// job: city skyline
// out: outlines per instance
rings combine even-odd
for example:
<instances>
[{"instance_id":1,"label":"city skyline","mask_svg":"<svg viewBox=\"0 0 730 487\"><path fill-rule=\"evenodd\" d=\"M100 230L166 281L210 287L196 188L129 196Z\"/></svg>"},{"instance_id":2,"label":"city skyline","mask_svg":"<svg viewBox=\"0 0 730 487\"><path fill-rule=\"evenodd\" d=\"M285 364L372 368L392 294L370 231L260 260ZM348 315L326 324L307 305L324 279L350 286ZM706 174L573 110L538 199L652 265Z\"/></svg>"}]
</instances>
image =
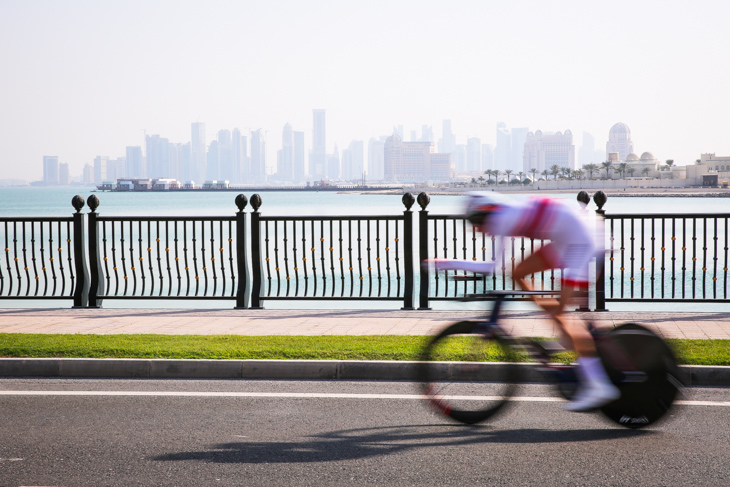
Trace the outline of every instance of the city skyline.
<instances>
[{"instance_id":1,"label":"city skyline","mask_svg":"<svg viewBox=\"0 0 730 487\"><path fill-rule=\"evenodd\" d=\"M694 162L703 153L730 154L723 115L730 102L724 83L730 73L724 58L725 34L712 23L730 13L726 3L706 0L690 7L680 2L613 2L609 5L590 5L576 1L503 3L456 1L446 6L439 2L303 2L275 1L258 4L224 1L181 3L169 1L102 3L70 0L66 2L5 0L0 6L0 61L4 67L0 83L0 166L6 179L42 180L43 156L58 156L74 176L98 156L123 157L127 146L146 147L145 135L158 135L179 144L191 141L191 121L206 123L207 144L222 130L263 131L267 165L275 164L285 123L304 135L307 154L312 148L312 109L326 109L326 153L346 149L352 141L363 141L367 153L370 139L393 134L393 127L404 126L407 134L428 124L440 140L442 120L450 120L456 144L466 144L471 137L496 146L496 123L546 132L572 130L579 148L584 131L594 135L596 149L605 146L609 129L619 120L630 127L638 151L650 150L660 159L674 159L678 165Z\"/></svg>"}]
</instances>

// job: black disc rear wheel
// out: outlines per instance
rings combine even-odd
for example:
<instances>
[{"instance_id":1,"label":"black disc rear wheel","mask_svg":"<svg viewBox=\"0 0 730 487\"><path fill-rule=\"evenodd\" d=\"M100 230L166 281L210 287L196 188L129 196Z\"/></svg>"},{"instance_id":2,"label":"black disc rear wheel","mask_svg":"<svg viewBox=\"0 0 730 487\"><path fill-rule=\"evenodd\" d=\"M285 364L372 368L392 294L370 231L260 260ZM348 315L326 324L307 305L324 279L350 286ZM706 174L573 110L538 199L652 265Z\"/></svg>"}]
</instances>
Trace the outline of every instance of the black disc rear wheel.
<instances>
[{"instance_id":1,"label":"black disc rear wheel","mask_svg":"<svg viewBox=\"0 0 730 487\"><path fill-rule=\"evenodd\" d=\"M451 325L430 340L423 351L419 371L419 379L423 392L431 406L440 413L462 423L472 424L484 421L503 409L514 390L518 375L518 367L509 363L488 366L485 362L494 361L495 357L504 357L512 353L511 349L505 341L490 334L480 322L463 321Z\"/></svg>"},{"instance_id":2,"label":"black disc rear wheel","mask_svg":"<svg viewBox=\"0 0 730 487\"><path fill-rule=\"evenodd\" d=\"M612 380L621 392L621 397L600 409L607 417L623 426L631 428L641 428L657 422L669 411L682 385L682 379L673 352L661 338L646 327L637 324L629 323L620 326L606 334L597 337L596 344L607 372Z\"/></svg>"}]
</instances>

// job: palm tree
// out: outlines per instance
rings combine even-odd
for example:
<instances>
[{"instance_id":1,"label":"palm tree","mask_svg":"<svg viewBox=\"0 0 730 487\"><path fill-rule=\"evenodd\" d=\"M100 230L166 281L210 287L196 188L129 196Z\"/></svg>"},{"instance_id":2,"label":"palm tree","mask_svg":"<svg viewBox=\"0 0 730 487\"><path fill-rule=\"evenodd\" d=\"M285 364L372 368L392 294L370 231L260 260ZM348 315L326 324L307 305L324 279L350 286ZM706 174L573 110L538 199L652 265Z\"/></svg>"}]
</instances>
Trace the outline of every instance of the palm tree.
<instances>
[{"instance_id":1,"label":"palm tree","mask_svg":"<svg viewBox=\"0 0 730 487\"><path fill-rule=\"evenodd\" d=\"M518 173L520 181L522 181L524 178L523 177L525 173L523 171L519 171Z\"/></svg>"},{"instance_id":2,"label":"palm tree","mask_svg":"<svg viewBox=\"0 0 730 487\"><path fill-rule=\"evenodd\" d=\"M546 181L547 179L547 178L550 173L547 169L546 169L542 171L541 174L545 179Z\"/></svg>"},{"instance_id":3,"label":"palm tree","mask_svg":"<svg viewBox=\"0 0 730 487\"><path fill-rule=\"evenodd\" d=\"M642 170L642 176L643 174L646 178L649 175L650 171L651 170L647 167L644 167Z\"/></svg>"},{"instance_id":4,"label":"palm tree","mask_svg":"<svg viewBox=\"0 0 730 487\"><path fill-rule=\"evenodd\" d=\"M536 174L539 172L537 168L531 168L529 172L532 173L532 178L533 184L537 179Z\"/></svg>"},{"instance_id":5,"label":"palm tree","mask_svg":"<svg viewBox=\"0 0 730 487\"><path fill-rule=\"evenodd\" d=\"M667 159L666 162L667 170L670 171L669 176L670 179L673 179L673 174L671 171L671 169L674 163L674 160L672 159Z\"/></svg>"},{"instance_id":6,"label":"palm tree","mask_svg":"<svg viewBox=\"0 0 730 487\"><path fill-rule=\"evenodd\" d=\"M637 169L633 167L629 167L627 170L627 173L628 171L630 177L632 177L634 173L636 170ZM648 169L647 167L646 169Z\"/></svg>"},{"instance_id":7,"label":"palm tree","mask_svg":"<svg viewBox=\"0 0 730 487\"><path fill-rule=\"evenodd\" d=\"M492 174L492 170L488 169L489 170L485 170L484 173L485 174L488 176L488 181L491 181Z\"/></svg>"},{"instance_id":8,"label":"palm tree","mask_svg":"<svg viewBox=\"0 0 730 487\"><path fill-rule=\"evenodd\" d=\"M598 171L599 169L598 165L597 164L589 163L591 164L587 164L583 165L583 169L589 172L589 179L592 179L593 175L593 173Z\"/></svg>"},{"instance_id":9,"label":"palm tree","mask_svg":"<svg viewBox=\"0 0 730 487\"><path fill-rule=\"evenodd\" d=\"M618 164L616 169L619 173L622 178L624 178L626 170L628 169L628 163L624 162L623 162L619 164Z\"/></svg>"},{"instance_id":10,"label":"palm tree","mask_svg":"<svg viewBox=\"0 0 730 487\"><path fill-rule=\"evenodd\" d=\"M513 171L510 169L506 169L504 172L504 174L508 177L506 178L508 185L510 182L510 175L511 175Z\"/></svg>"},{"instance_id":11,"label":"palm tree","mask_svg":"<svg viewBox=\"0 0 730 487\"><path fill-rule=\"evenodd\" d=\"M578 169L572 171L572 174L575 179L580 179L583 177L584 173L584 171L580 169Z\"/></svg>"},{"instance_id":12,"label":"palm tree","mask_svg":"<svg viewBox=\"0 0 730 487\"><path fill-rule=\"evenodd\" d=\"M570 168L564 167L565 168L561 168L562 175L561 177L563 178L567 178L569 181L571 178L571 172Z\"/></svg>"},{"instance_id":13,"label":"palm tree","mask_svg":"<svg viewBox=\"0 0 730 487\"><path fill-rule=\"evenodd\" d=\"M554 181L555 180L557 179L557 175L561 172L561 167L555 164L550 167L550 175L551 173L554 177Z\"/></svg>"},{"instance_id":14,"label":"palm tree","mask_svg":"<svg viewBox=\"0 0 730 487\"><path fill-rule=\"evenodd\" d=\"M602 167L606 169L606 177L608 180L609 176L609 171L610 169L611 171L613 162L609 160L601 163Z\"/></svg>"}]
</instances>

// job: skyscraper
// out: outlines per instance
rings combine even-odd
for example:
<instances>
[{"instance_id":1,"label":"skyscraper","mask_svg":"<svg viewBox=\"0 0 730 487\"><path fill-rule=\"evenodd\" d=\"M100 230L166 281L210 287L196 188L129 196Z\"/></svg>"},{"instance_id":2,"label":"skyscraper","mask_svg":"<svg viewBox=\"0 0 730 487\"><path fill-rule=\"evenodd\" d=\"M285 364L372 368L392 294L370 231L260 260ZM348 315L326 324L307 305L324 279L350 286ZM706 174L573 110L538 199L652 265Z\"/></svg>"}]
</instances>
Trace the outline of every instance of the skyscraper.
<instances>
[{"instance_id":1,"label":"skyscraper","mask_svg":"<svg viewBox=\"0 0 730 487\"><path fill-rule=\"evenodd\" d=\"M43 156L43 180L46 185L55 185L59 184L59 164L57 156Z\"/></svg>"},{"instance_id":2,"label":"skyscraper","mask_svg":"<svg viewBox=\"0 0 730 487\"><path fill-rule=\"evenodd\" d=\"M219 143L217 140L213 140L208 147L206 158L207 158L206 181L216 181L220 179L219 150Z\"/></svg>"},{"instance_id":3,"label":"skyscraper","mask_svg":"<svg viewBox=\"0 0 730 487\"><path fill-rule=\"evenodd\" d=\"M340 157L338 148L335 143L334 153L327 155L327 178L331 180L335 180L340 179L341 175L340 162Z\"/></svg>"},{"instance_id":4,"label":"skyscraper","mask_svg":"<svg viewBox=\"0 0 730 487\"><path fill-rule=\"evenodd\" d=\"M294 146L294 158L293 162L294 166L294 182L299 183L305 180L306 175L305 160L304 132L298 132L293 132Z\"/></svg>"},{"instance_id":5,"label":"skyscraper","mask_svg":"<svg viewBox=\"0 0 730 487\"><path fill-rule=\"evenodd\" d=\"M145 176L143 166L142 150L140 146L126 146L126 177L131 178L144 178Z\"/></svg>"},{"instance_id":6,"label":"skyscraper","mask_svg":"<svg viewBox=\"0 0 730 487\"><path fill-rule=\"evenodd\" d=\"M237 183L241 181L243 166L246 150L244 146L246 139L242 137L240 130L237 127L232 132L231 148L232 152L232 169L234 176L231 178L231 182Z\"/></svg>"},{"instance_id":7,"label":"skyscraper","mask_svg":"<svg viewBox=\"0 0 730 487\"><path fill-rule=\"evenodd\" d=\"M349 144L348 148L342 151L342 178L346 181L360 181L363 175L364 167L363 168L364 149L362 141L353 141Z\"/></svg>"},{"instance_id":8,"label":"skyscraper","mask_svg":"<svg viewBox=\"0 0 730 487\"><path fill-rule=\"evenodd\" d=\"M68 185L70 181L69 168L69 163L59 163L59 185Z\"/></svg>"},{"instance_id":9,"label":"skyscraper","mask_svg":"<svg viewBox=\"0 0 730 487\"><path fill-rule=\"evenodd\" d=\"M550 170L553 165L563 168L575 169L575 147L573 143L573 137L570 129L564 132L550 133L538 130L534 133L529 131L526 138L524 153L524 172L529 173L531 169L536 169L539 173L545 170Z\"/></svg>"},{"instance_id":10,"label":"skyscraper","mask_svg":"<svg viewBox=\"0 0 730 487\"><path fill-rule=\"evenodd\" d=\"M482 171L481 143L481 139L477 137L467 137L466 158L466 168L468 172Z\"/></svg>"},{"instance_id":11,"label":"skyscraper","mask_svg":"<svg viewBox=\"0 0 730 487\"><path fill-rule=\"evenodd\" d=\"M432 152L433 142L405 142L396 134L394 134L384 142L384 164L385 180L390 181L422 181L433 180L444 181L451 178L454 171L450 159L450 154Z\"/></svg>"},{"instance_id":12,"label":"skyscraper","mask_svg":"<svg viewBox=\"0 0 730 487\"><path fill-rule=\"evenodd\" d=\"M266 181L265 139L264 139L262 130L260 129L251 132L251 140L250 177L248 182L255 183L260 183Z\"/></svg>"},{"instance_id":13,"label":"skyscraper","mask_svg":"<svg viewBox=\"0 0 730 487\"><path fill-rule=\"evenodd\" d=\"M311 177L316 180L325 179L327 175L326 161L327 157L326 150L326 132L325 109L313 109L313 138L312 149L310 153L309 168Z\"/></svg>"},{"instance_id":14,"label":"skyscraper","mask_svg":"<svg viewBox=\"0 0 730 487\"><path fill-rule=\"evenodd\" d=\"M235 172L233 166L233 161L234 157L233 152L231 131L224 129L218 132L219 154L219 179L226 180L230 182L234 180Z\"/></svg>"},{"instance_id":15,"label":"skyscraper","mask_svg":"<svg viewBox=\"0 0 730 487\"><path fill-rule=\"evenodd\" d=\"M510 132L507 128L505 123L499 122L496 129L496 147L494 153L494 169L499 170L504 170L510 168L511 155L512 145Z\"/></svg>"},{"instance_id":16,"label":"skyscraper","mask_svg":"<svg viewBox=\"0 0 730 487\"><path fill-rule=\"evenodd\" d=\"M109 162L109 158L105 156L97 156L94 160L94 184L100 184L105 181L108 181L108 177L107 170Z\"/></svg>"},{"instance_id":17,"label":"skyscraper","mask_svg":"<svg viewBox=\"0 0 730 487\"><path fill-rule=\"evenodd\" d=\"M523 163L523 156L525 143L529 128L512 128L510 132L511 146L509 169L511 169L516 172L522 171L524 170Z\"/></svg>"},{"instance_id":18,"label":"skyscraper","mask_svg":"<svg viewBox=\"0 0 730 487\"><path fill-rule=\"evenodd\" d=\"M369 140L368 155L368 163L366 171L369 180L384 180L384 144L387 137L381 137L377 139L374 137Z\"/></svg>"},{"instance_id":19,"label":"skyscraper","mask_svg":"<svg viewBox=\"0 0 730 487\"><path fill-rule=\"evenodd\" d=\"M292 182L294 181L294 133L290 124L288 122L284 127L282 133L282 147L277 154L277 178L283 181Z\"/></svg>"},{"instance_id":20,"label":"skyscraper","mask_svg":"<svg viewBox=\"0 0 730 487\"><path fill-rule=\"evenodd\" d=\"M202 184L206 174L207 150L205 124L203 123L192 123L191 128L191 160L190 175L191 179L197 183Z\"/></svg>"},{"instance_id":21,"label":"skyscraper","mask_svg":"<svg viewBox=\"0 0 730 487\"><path fill-rule=\"evenodd\" d=\"M146 176L150 178L167 178L171 177L169 169L169 140L166 138L162 138L158 135L146 136L146 155L147 165Z\"/></svg>"}]
</instances>

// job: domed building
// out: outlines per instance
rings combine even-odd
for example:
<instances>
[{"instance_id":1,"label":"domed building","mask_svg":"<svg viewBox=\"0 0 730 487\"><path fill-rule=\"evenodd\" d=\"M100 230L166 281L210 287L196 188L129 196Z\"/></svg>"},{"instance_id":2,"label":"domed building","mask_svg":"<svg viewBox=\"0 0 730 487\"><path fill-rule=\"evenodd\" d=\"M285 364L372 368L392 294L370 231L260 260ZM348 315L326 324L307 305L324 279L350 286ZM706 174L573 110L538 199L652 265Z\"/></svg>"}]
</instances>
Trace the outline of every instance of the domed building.
<instances>
[{"instance_id":1,"label":"domed building","mask_svg":"<svg viewBox=\"0 0 730 487\"><path fill-rule=\"evenodd\" d=\"M631 139L631 132L629 128L626 124L619 122L612 126L609 132L609 139L606 146L606 153L618 153L618 157L620 161L627 161L628 155L633 153L634 151L633 143Z\"/></svg>"},{"instance_id":2,"label":"domed building","mask_svg":"<svg viewBox=\"0 0 730 487\"><path fill-rule=\"evenodd\" d=\"M629 171L627 175L631 177L655 177L657 174L657 167L659 163L651 152L643 152L640 158L637 154L632 152L626 156L624 162L628 163ZM644 171L647 167L649 171Z\"/></svg>"}]
</instances>

